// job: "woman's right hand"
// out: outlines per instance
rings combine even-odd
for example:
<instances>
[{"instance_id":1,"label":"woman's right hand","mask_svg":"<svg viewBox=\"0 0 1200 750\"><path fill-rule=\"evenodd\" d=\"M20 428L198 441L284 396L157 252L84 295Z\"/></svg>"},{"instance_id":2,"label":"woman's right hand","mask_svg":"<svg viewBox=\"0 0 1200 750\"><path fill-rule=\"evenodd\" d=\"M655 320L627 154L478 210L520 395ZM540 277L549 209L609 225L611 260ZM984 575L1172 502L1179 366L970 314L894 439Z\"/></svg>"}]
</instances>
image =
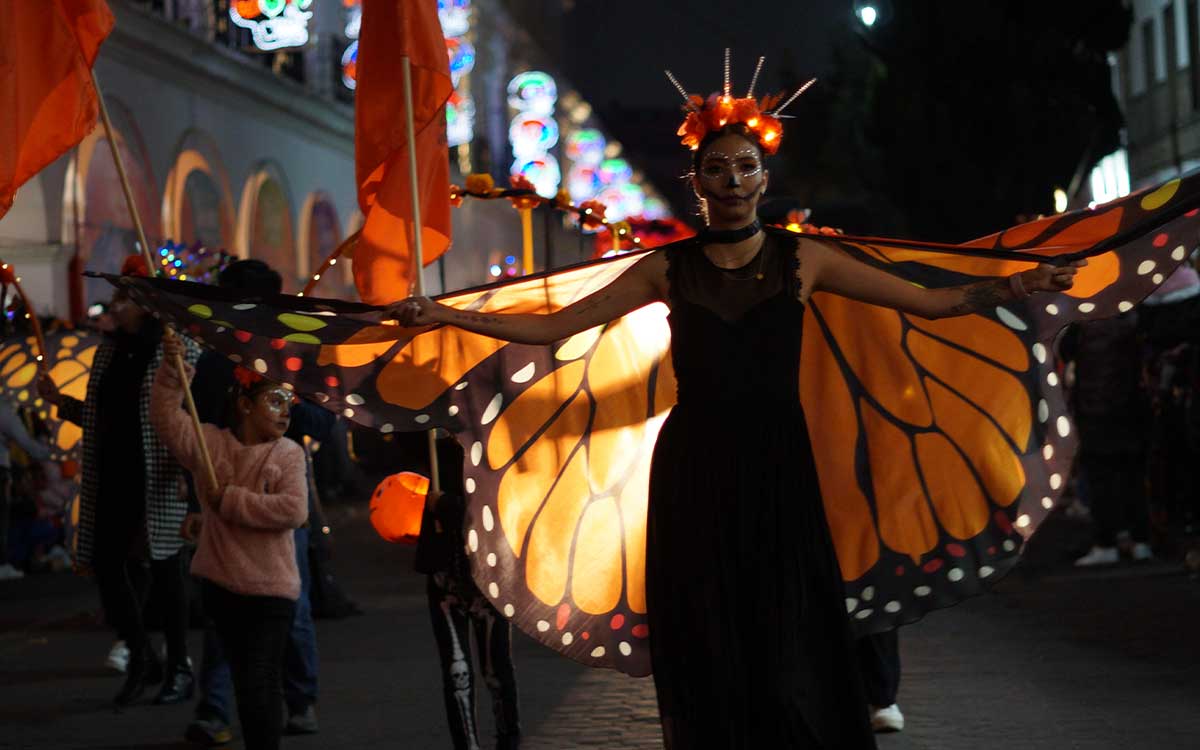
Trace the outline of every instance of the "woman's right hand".
<instances>
[{"instance_id":1,"label":"woman's right hand","mask_svg":"<svg viewBox=\"0 0 1200 750\"><path fill-rule=\"evenodd\" d=\"M436 324L441 322L435 317L440 305L427 297L410 297L404 300L388 305L384 316L398 321L403 327L422 327Z\"/></svg>"}]
</instances>

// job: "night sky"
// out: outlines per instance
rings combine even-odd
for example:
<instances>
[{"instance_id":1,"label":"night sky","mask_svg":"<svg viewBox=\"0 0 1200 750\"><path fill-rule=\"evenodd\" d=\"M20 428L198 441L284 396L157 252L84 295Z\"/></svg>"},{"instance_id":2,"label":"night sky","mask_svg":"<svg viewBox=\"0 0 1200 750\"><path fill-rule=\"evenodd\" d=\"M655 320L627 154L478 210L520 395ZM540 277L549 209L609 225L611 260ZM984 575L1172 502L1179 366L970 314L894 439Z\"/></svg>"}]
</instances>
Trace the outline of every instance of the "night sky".
<instances>
[{"instance_id":1,"label":"night sky","mask_svg":"<svg viewBox=\"0 0 1200 750\"><path fill-rule=\"evenodd\" d=\"M715 92L721 85L723 48L732 47L735 93L744 93L758 55L767 55L767 63L755 93L777 91L779 68L789 56L796 75L805 78L822 74L827 68L832 30L853 21L852 0L577 0L567 19L568 72L585 97L603 109L607 102L618 98L625 107L660 107L681 102L661 71L669 67L690 91Z\"/></svg>"}]
</instances>

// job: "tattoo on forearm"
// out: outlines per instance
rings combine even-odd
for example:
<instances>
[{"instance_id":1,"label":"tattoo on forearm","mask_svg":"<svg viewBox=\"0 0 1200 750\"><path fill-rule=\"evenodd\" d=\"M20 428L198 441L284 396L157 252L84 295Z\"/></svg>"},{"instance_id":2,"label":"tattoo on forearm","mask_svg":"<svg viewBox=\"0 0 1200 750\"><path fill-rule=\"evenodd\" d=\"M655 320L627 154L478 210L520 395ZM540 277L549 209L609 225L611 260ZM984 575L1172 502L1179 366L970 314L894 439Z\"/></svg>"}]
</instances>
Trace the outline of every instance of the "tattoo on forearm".
<instances>
[{"instance_id":1,"label":"tattoo on forearm","mask_svg":"<svg viewBox=\"0 0 1200 750\"><path fill-rule=\"evenodd\" d=\"M574 311L576 315L582 315L594 309L610 299L611 295L606 293L602 296L580 304Z\"/></svg>"},{"instance_id":2,"label":"tattoo on forearm","mask_svg":"<svg viewBox=\"0 0 1200 750\"><path fill-rule=\"evenodd\" d=\"M451 315L455 321L468 324L473 323L480 323L491 324L498 323L502 320L499 316L495 316L470 312L456 312Z\"/></svg>"},{"instance_id":3,"label":"tattoo on forearm","mask_svg":"<svg viewBox=\"0 0 1200 750\"><path fill-rule=\"evenodd\" d=\"M977 312L987 308L994 307L1008 299L1008 286L1003 280L974 283L963 288L963 301L951 307L949 312L953 315L962 315Z\"/></svg>"}]
</instances>

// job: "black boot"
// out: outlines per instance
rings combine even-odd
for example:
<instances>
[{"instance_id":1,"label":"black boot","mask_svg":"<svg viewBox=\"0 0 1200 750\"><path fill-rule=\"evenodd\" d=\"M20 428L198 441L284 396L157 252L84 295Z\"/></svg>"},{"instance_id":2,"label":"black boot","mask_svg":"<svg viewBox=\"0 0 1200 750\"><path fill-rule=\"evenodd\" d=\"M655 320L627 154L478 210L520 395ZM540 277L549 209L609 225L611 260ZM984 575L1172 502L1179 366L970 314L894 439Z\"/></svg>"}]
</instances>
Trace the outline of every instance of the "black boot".
<instances>
[{"instance_id":1,"label":"black boot","mask_svg":"<svg viewBox=\"0 0 1200 750\"><path fill-rule=\"evenodd\" d=\"M134 702L144 693L146 688L162 680L162 667L150 647L146 646L131 656L124 684L122 688L114 698L114 703L118 706L126 706Z\"/></svg>"},{"instance_id":2,"label":"black boot","mask_svg":"<svg viewBox=\"0 0 1200 750\"><path fill-rule=\"evenodd\" d=\"M168 669L161 689L154 701L155 705L168 705L175 704L190 700L194 696L195 682L192 670L186 663L174 666Z\"/></svg>"}]
</instances>

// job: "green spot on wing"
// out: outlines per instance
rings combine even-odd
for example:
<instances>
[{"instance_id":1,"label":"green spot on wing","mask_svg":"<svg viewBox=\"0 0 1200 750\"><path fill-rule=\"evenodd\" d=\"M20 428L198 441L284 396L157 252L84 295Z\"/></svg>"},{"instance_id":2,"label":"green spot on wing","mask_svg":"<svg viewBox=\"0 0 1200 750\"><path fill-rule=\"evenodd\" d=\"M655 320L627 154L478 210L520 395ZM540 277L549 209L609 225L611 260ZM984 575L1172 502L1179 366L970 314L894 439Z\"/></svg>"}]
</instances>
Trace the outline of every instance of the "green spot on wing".
<instances>
[{"instance_id":1,"label":"green spot on wing","mask_svg":"<svg viewBox=\"0 0 1200 750\"><path fill-rule=\"evenodd\" d=\"M321 345L321 340L315 336L307 333L293 333L284 337L283 340L292 343L298 343L316 345Z\"/></svg>"},{"instance_id":2,"label":"green spot on wing","mask_svg":"<svg viewBox=\"0 0 1200 750\"><path fill-rule=\"evenodd\" d=\"M309 332L321 329L327 325L324 321L314 317L295 313L281 313L277 318L281 323L294 330L305 332Z\"/></svg>"},{"instance_id":3,"label":"green spot on wing","mask_svg":"<svg viewBox=\"0 0 1200 750\"><path fill-rule=\"evenodd\" d=\"M211 318L213 314L212 310L209 306L201 304L194 304L188 307L188 311L193 315L205 319Z\"/></svg>"}]
</instances>

